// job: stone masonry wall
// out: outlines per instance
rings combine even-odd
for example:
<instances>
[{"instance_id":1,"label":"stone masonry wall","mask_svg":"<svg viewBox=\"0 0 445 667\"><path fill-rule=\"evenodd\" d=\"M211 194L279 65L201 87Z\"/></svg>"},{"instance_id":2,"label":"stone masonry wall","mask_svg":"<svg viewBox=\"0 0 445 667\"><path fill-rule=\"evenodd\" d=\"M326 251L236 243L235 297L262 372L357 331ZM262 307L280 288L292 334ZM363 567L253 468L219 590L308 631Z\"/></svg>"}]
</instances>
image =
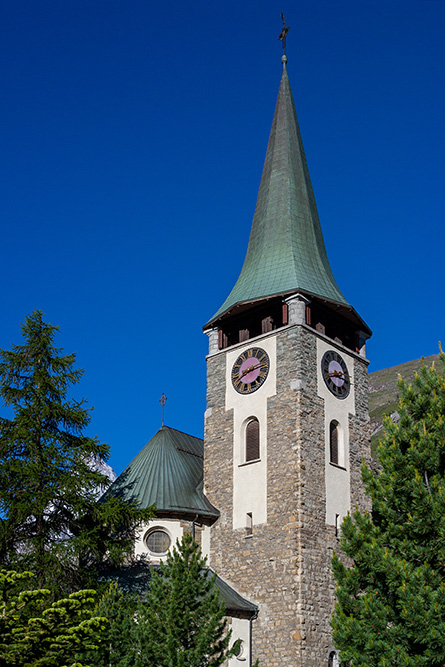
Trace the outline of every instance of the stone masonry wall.
<instances>
[{"instance_id":1,"label":"stone masonry wall","mask_svg":"<svg viewBox=\"0 0 445 667\"><path fill-rule=\"evenodd\" d=\"M370 442L371 440L371 427L368 409L368 398L369 394L368 379L368 364L360 360L355 360L354 367L356 412L355 418L351 414L349 426L350 436L351 493L351 513L357 508L361 510L370 510L370 500L365 496L361 479L361 468L362 462L369 466L373 467L371 456Z\"/></svg>"},{"instance_id":2,"label":"stone masonry wall","mask_svg":"<svg viewBox=\"0 0 445 667\"><path fill-rule=\"evenodd\" d=\"M331 549L338 548L334 528L325 525L325 445L323 400L317 396L316 333L304 326L292 326L277 331L277 394L268 400L268 452L267 523L253 527L253 535L247 536L245 530L232 530L233 474L233 410L225 411L225 354L221 353L208 358L207 418L205 432L205 485L208 498L221 511L221 516L211 530L210 564L235 590L259 606L258 618L253 622L253 659L259 658L262 667L318 667L327 663L327 651L332 645L329 622L334 602L334 588L330 568ZM365 391L361 386L366 380L366 365L358 360L355 370L357 415L350 418L351 480L353 503L362 503L359 491L358 474L365 441L361 434L367 418ZM304 389L291 389L291 382L304 379Z\"/></svg>"}]
</instances>

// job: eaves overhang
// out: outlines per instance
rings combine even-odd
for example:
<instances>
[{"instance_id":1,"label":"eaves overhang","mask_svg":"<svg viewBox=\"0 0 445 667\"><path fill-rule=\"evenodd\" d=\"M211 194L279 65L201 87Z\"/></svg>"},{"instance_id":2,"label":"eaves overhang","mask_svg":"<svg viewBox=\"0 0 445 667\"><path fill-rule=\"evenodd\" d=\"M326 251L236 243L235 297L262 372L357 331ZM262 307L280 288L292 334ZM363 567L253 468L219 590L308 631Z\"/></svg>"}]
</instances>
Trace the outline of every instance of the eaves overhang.
<instances>
[{"instance_id":1,"label":"eaves overhang","mask_svg":"<svg viewBox=\"0 0 445 667\"><path fill-rule=\"evenodd\" d=\"M289 290L287 292L269 295L265 297L238 302L230 306L224 311L215 316L203 326L203 331L222 325L226 319L238 316L256 306L280 298L284 301L288 297L294 294L301 294L326 306L353 323L368 337L371 337L372 331L366 323L352 306L347 303L335 301L306 290Z\"/></svg>"},{"instance_id":2,"label":"eaves overhang","mask_svg":"<svg viewBox=\"0 0 445 667\"><path fill-rule=\"evenodd\" d=\"M162 574L162 569L159 565L150 563L145 561L139 561L116 568L109 568L99 573L99 581L104 582L117 582L122 591L126 593L138 594L143 602L144 601L150 586L150 582L154 571ZM210 567L203 571L204 576L211 578L215 577L214 581L215 589L218 591L220 598L224 603L227 616L239 616L247 618L255 618L258 613L258 607L242 596L230 586L227 582L214 572Z\"/></svg>"}]
</instances>

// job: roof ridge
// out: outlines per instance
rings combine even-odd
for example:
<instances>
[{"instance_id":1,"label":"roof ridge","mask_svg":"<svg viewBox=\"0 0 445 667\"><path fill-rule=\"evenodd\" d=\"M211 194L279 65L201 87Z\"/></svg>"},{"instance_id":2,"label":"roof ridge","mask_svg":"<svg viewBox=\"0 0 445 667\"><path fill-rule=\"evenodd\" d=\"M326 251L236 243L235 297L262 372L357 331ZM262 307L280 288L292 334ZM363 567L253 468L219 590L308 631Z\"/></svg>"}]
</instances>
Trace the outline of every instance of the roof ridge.
<instances>
[{"instance_id":1,"label":"roof ridge","mask_svg":"<svg viewBox=\"0 0 445 667\"><path fill-rule=\"evenodd\" d=\"M204 458L204 456L191 451L187 449L182 447L176 446L177 450L191 455L197 458L202 459Z\"/></svg>"},{"instance_id":2,"label":"roof ridge","mask_svg":"<svg viewBox=\"0 0 445 667\"><path fill-rule=\"evenodd\" d=\"M198 436L192 435L181 430L168 426L164 424L159 430L165 429L179 433L187 436L188 437L203 441L204 441L204 439Z\"/></svg>"}]
</instances>

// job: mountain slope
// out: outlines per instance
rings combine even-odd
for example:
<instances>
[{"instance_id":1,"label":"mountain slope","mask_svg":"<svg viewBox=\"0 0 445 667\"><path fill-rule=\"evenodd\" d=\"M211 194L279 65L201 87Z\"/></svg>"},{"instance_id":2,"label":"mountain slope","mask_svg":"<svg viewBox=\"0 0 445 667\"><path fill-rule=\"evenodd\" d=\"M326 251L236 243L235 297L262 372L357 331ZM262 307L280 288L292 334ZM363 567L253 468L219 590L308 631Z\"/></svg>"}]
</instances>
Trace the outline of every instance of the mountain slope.
<instances>
[{"instance_id":1,"label":"mountain slope","mask_svg":"<svg viewBox=\"0 0 445 667\"><path fill-rule=\"evenodd\" d=\"M416 371L424 364L429 366L438 359L438 354L411 361L392 367L374 372L369 374L369 410L372 432L371 445L373 456L375 456L375 451L381 434L383 415L391 416L395 422L398 416L397 412L397 408L399 400L399 392L397 384L400 375L404 381L409 383L413 378Z\"/></svg>"}]
</instances>

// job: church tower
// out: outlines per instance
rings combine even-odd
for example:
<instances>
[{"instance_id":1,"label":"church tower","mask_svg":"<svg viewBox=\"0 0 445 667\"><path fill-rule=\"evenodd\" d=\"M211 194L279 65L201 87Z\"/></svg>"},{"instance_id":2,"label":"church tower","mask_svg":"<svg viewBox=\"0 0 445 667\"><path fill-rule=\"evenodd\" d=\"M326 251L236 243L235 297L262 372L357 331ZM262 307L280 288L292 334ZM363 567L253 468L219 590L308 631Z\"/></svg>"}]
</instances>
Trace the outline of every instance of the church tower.
<instances>
[{"instance_id":1,"label":"church tower","mask_svg":"<svg viewBox=\"0 0 445 667\"><path fill-rule=\"evenodd\" d=\"M343 516L357 506L364 507L360 476L361 458L369 459L366 340L372 332L339 290L328 261L287 72L287 56L282 55L283 70L245 262L233 290L204 328L209 338L204 456L205 486L209 500L221 514L211 529L210 566L259 610L252 624L252 659L268 667L318 667L335 663L329 621L335 599L330 563Z\"/></svg>"}]
</instances>

